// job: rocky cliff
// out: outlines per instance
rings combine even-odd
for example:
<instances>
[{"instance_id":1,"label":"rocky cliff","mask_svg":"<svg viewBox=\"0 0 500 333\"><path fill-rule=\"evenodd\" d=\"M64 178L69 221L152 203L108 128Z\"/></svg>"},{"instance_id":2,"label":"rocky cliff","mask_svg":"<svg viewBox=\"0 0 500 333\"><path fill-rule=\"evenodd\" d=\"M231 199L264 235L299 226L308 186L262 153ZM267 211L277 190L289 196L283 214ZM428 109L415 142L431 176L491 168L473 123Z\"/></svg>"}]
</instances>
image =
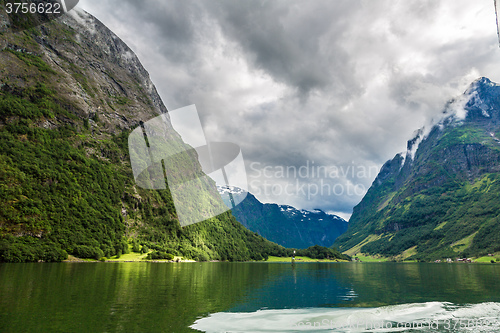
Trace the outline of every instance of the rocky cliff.
<instances>
[{"instance_id":1,"label":"rocky cliff","mask_svg":"<svg viewBox=\"0 0 500 333\"><path fill-rule=\"evenodd\" d=\"M189 227L181 228L168 190L145 190L136 186L129 161L127 139L132 129L160 114L168 114L148 74L132 51L114 34L96 19L84 11L77 9L48 23L13 33L4 12L0 10L0 64L0 261L55 261L63 259L68 253L80 257L107 257L126 252L132 247L146 251L151 250L203 260L213 259L234 260L260 259L268 254L279 254L282 248L247 230L228 213ZM170 139L184 145L179 136L168 123Z\"/></svg>"},{"instance_id":2,"label":"rocky cliff","mask_svg":"<svg viewBox=\"0 0 500 333\"><path fill-rule=\"evenodd\" d=\"M500 250L500 221L498 217L500 193L500 141L498 137L500 130L500 86L485 78L480 78L471 84L463 95L450 101L445 107L441 116L430 130L420 129L409 143L407 152L398 154L390 161L386 162L366 195L354 209L347 232L336 240L336 245L349 254L363 253L376 254L403 259L417 259L428 260L446 257L481 255Z\"/></svg>"}]
</instances>

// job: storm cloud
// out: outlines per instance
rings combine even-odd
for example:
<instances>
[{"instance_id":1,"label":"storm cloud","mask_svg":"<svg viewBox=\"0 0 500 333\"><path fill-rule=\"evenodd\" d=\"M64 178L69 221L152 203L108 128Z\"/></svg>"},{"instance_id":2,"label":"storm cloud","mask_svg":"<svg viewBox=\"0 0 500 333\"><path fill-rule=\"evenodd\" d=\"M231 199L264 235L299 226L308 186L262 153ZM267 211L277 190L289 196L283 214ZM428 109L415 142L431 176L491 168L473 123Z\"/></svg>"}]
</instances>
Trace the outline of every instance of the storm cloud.
<instances>
[{"instance_id":1,"label":"storm cloud","mask_svg":"<svg viewBox=\"0 0 500 333\"><path fill-rule=\"evenodd\" d=\"M166 106L171 110L195 103L209 139L215 141L232 141L242 147L252 191L263 201L294 205L299 208L319 208L349 216L383 163L406 148L406 142L418 128L430 123L442 110L447 100L461 94L473 80L481 76L500 82L500 60L493 2L488 0L424 1L351 1L284 1L188 1L82 0L79 6L100 19L133 49L150 74ZM279 174L280 169L304 170L307 165L310 174L306 177ZM321 177L311 176L312 165L331 171Z\"/></svg>"}]
</instances>

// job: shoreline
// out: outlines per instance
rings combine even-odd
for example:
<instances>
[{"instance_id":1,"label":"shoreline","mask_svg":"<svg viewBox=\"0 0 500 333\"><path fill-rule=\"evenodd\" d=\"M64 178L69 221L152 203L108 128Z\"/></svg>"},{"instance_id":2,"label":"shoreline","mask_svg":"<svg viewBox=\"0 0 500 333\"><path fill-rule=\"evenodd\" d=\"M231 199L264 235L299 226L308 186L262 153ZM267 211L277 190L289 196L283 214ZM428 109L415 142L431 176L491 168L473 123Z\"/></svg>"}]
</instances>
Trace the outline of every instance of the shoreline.
<instances>
[{"instance_id":1,"label":"shoreline","mask_svg":"<svg viewBox=\"0 0 500 333\"><path fill-rule=\"evenodd\" d=\"M59 262L66 263L135 263L139 262L150 263L192 263L213 262L250 263L278 263L283 264L316 263L353 263L357 264L374 263L401 263L406 264L417 263L450 264L485 264L492 265L500 262L493 256L488 256L475 258L471 258L471 262L454 260L450 262L444 260L438 261L419 262L414 260L394 260L390 258L359 256L359 260L354 260L350 261L339 259L315 259L307 257L296 256L293 263L291 257L281 257L269 256L268 260L230 261L211 260L209 261L198 261L177 256L170 260L154 259L149 260L145 259L147 254L132 253L121 255L121 258L107 258L103 260L77 258L71 255L66 259ZM39 261L36 263L49 263L44 261Z\"/></svg>"},{"instance_id":2,"label":"shoreline","mask_svg":"<svg viewBox=\"0 0 500 333\"><path fill-rule=\"evenodd\" d=\"M455 261L451 262L428 262L406 261L366 261L326 260L319 260L313 259L306 261L295 261L294 263L290 260L279 260L267 261L263 260L259 261L220 261L216 260L208 261L182 260L177 261L173 260L118 260L120 259L108 260L82 259L78 258L78 259L65 260L58 262L47 262L43 261L33 262L0 262L0 264L15 264L36 263L40 264L51 263L72 263L76 264L83 263L257 263L278 264L305 264L312 263L335 264L344 264L348 263L355 264L418 264L449 264L462 265L466 264L481 265L495 265L500 263L493 263L485 261L459 262Z\"/></svg>"}]
</instances>

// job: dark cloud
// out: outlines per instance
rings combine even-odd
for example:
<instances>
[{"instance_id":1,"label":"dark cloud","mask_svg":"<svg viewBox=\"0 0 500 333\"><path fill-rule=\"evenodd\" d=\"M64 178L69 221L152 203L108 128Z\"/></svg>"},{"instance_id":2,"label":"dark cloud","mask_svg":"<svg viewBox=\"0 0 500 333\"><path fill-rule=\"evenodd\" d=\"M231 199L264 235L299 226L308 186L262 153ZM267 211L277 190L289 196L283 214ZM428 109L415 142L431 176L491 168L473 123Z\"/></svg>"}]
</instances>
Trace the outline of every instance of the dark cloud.
<instances>
[{"instance_id":1,"label":"dark cloud","mask_svg":"<svg viewBox=\"0 0 500 333\"><path fill-rule=\"evenodd\" d=\"M500 81L500 56L497 41L494 9L492 3L466 0L449 1L423 0L393 1L380 0L368 1L307 1L285 0L261 1L189 1L81 0L80 6L97 16L126 42L134 50L149 72L169 110L195 103L201 115L207 135L212 140L235 142L241 146L251 180L258 174L249 167L254 162L263 167L288 166L298 168L314 161L316 165L341 168L363 168L372 170L368 175L347 173L326 180L332 185L369 187L375 176L373 169L379 167L398 152L403 151L413 132L439 114L447 100L462 93L471 81L480 76L490 77L494 81ZM256 195L262 200L292 204L302 208L317 208L349 214L352 208L362 198L361 194L321 194L310 197L299 192L293 195L275 194ZM277 177L272 182L278 187L296 181ZM319 179L300 179L301 184L318 184Z\"/></svg>"},{"instance_id":2,"label":"dark cloud","mask_svg":"<svg viewBox=\"0 0 500 333\"><path fill-rule=\"evenodd\" d=\"M347 32L349 14L359 8L359 3L353 5L352 1L314 2L279 0L277 1L249 1L245 2L225 1L218 2L214 5L210 4L206 9L216 18L226 36L237 42L242 47L244 56L254 67L262 69L271 75L275 79L297 89L300 93L307 94L312 90L330 88L332 92L344 96L352 94L359 90L353 76L348 74L354 70L349 56L337 39L329 38L332 33L336 38Z\"/></svg>"},{"instance_id":3,"label":"dark cloud","mask_svg":"<svg viewBox=\"0 0 500 333\"><path fill-rule=\"evenodd\" d=\"M135 34L142 34L141 39L148 40L153 48L152 52L161 52L169 61L174 62L185 63L191 61L199 56L195 53L197 42L201 29L203 11L199 9L195 2L185 1L178 1L154 2L146 3L138 1L120 1L116 8L116 16L126 18L128 25L136 28Z\"/></svg>"}]
</instances>

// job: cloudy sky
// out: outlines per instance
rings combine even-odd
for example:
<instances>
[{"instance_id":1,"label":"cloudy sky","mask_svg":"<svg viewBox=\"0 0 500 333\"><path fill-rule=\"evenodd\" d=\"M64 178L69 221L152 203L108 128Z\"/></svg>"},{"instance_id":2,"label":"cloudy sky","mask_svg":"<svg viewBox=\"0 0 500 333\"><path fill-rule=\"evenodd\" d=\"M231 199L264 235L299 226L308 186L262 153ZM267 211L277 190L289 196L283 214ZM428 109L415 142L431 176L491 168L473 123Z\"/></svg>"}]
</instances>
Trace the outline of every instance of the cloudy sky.
<instances>
[{"instance_id":1,"label":"cloudy sky","mask_svg":"<svg viewBox=\"0 0 500 333\"><path fill-rule=\"evenodd\" d=\"M431 0L307 1L279 0L265 1L249 0L245 1L81 0L79 6L98 18L132 48L150 74L165 104L170 111L194 103L201 115L207 138L212 141L228 141L240 144L246 165L250 189L261 201L288 204L307 209L319 208L348 217L372 182L383 163L406 148L406 142L417 129L430 122L440 113L446 101L461 94L473 80L483 75L500 83L500 60L493 0L461 0L445 1Z\"/></svg>"}]
</instances>

